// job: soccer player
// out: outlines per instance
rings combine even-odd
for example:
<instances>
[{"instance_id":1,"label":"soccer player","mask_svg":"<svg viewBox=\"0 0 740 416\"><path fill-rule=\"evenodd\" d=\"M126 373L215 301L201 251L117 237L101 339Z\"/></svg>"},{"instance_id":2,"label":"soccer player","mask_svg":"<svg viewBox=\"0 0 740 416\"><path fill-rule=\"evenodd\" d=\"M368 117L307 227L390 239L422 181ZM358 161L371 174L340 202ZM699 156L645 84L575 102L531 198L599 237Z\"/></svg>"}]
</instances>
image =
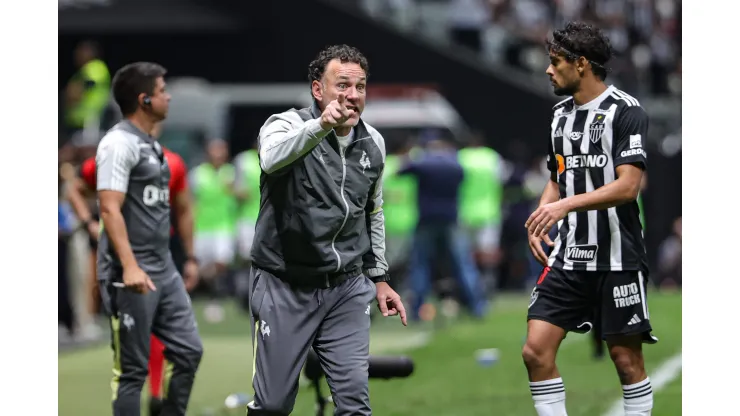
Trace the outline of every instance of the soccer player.
<instances>
[{"instance_id":1,"label":"soccer player","mask_svg":"<svg viewBox=\"0 0 740 416\"><path fill-rule=\"evenodd\" d=\"M203 350L192 307L184 282L176 268L169 249L170 235L170 168L161 146L152 136L155 125L166 117L170 98L164 83L165 68L153 63L140 62L125 66L116 73L113 82L113 95L125 118L107 133L98 146L96 160L98 198L103 226L98 248L98 280L104 309L110 316L114 350L113 415L139 415L141 390L145 381L152 333L165 345L164 356L173 366L162 407L162 415L185 415L195 376Z\"/></svg>"},{"instance_id":2,"label":"soccer player","mask_svg":"<svg viewBox=\"0 0 740 416\"><path fill-rule=\"evenodd\" d=\"M310 107L271 115L259 132L260 192L261 202L251 254L253 265L249 288L255 358L253 381L254 399L248 406L248 415L290 415L298 390L299 373L312 346L316 352L327 376L337 416L370 415L368 376L371 301L376 298L383 316L398 314L406 325L405 311L399 295L388 284L387 263L384 256L384 221L382 207L382 173L385 157L384 138L360 117L365 105L368 61L357 49L344 45L326 47L309 66L310 90L315 103Z\"/></svg>"},{"instance_id":3,"label":"soccer player","mask_svg":"<svg viewBox=\"0 0 740 416\"><path fill-rule=\"evenodd\" d=\"M180 240L170 239L170 246L177 269L183 273L187 290L191 291L198 282L198 265L193 255L193 228L192 203L187 190L187 169L185 163L179 155L163 147L164 155L170 170L169 192L170 200L170 206L174 208L175 220L178 227L171 227L170 233L171 237L177 228ZM91 213L83 195L96 189L96 169L95 156L85 160L81 165L76 180L68 187L67 196L77 216L85 226L91 238L97 241L99 225ZM152 334L150 344L149 377L150 400L149 404L150 416L157 416L160 412L162 404L162 385L164 370L164 344ZM152 136L157 137L160 126L158 123ZM184 252L185 256L177 256L178 252Z\"/></svg>"},{"instance_id":4,"label":"soccer player","mask_svg":"<svg viewBox=\"0 0 740 416\"><path fill-rule=\"evenodd\" d=\"M643 361L642 343L654 343L658 340L652 336L646 294L647 272L645 247L636 200L646 165L645 141L648 129L648 116L636 99L605 82L607 71L605 65L613 53L608 38L595 27L577 22L555 31L548 45L550 64L546 70L556 94L569 97L554 107L549 143L548 166L552 175L543 192L539 206L526 222L531 252L545 266L531 294L528 316L528 333L522 356L529 375L531 393L538 416L566 416L564 385L555 363L557 350L568 332L587 332L597 320L621 382L626 416L649 415L653 406L653 394ZM554 243L546 234L557 222L558 230ZM549 258L543 253L542 240L552 248Z\"/></svg>"}]
</instances>

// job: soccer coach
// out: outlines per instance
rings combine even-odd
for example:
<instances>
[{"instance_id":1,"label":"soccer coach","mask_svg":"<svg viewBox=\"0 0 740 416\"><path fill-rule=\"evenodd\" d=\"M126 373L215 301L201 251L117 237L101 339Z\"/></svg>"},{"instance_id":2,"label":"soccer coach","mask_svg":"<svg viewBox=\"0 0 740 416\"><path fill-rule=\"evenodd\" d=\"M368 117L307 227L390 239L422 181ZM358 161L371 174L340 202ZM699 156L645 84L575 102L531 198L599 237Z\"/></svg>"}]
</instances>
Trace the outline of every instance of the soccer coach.
<instances>
[{"instance_id":1,"label":"soccer coach","mask_svg":"<svg viewBox=\"0 0 740 416\"><path fill-rule=\"evenodd\" d=\"M291 110L271 116L260 130L259 143L261 201L252 251L253 265L249 285L250 306L253 323L254 373L253 377L254 399L248 406L248 415L288 415L292 411L297 393L299 374L312 345L323 366L336 408L336 415L370 415L368 376L370 304L375 296L383 316L398 314L405 326L406 314L400 297L388 284L382 199L382 172L386 154L383 136L359 118L365 106L368 60L355 48L345 45L325 47L309 66L309 80L314 103L310 108Z\"/></svg>"}]
</instances>

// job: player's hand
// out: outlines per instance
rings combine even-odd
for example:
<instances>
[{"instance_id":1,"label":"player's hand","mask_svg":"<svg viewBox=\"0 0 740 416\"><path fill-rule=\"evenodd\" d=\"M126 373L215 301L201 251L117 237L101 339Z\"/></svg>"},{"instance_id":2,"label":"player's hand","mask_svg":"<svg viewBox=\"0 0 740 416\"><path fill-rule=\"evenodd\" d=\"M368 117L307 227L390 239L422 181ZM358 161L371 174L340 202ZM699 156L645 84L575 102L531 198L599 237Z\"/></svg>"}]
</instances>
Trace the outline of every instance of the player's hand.
<instances>
[{"instance_id":1,"label":"player's hand","mask_svg":"<svg viewBox=\"0 0 740 416\"><path fill-rule=\"evenodd\" d=\"M402 323L405 327L407 324L406 311L400 297L390 286L387 282L381 282L377 283L376 282L377 294L376 298L378 303L378 307L384 317L399 315Z\"/></svg>"},{"instance_id":2,"label":"player's hand","mask_svg":"<svg viewBox=\"0 0 740 416\"><path fill-rule=\"evenodd\" d=\"M124 269L123 276L123 283L126 288L145 295L149 290L156 291L156 287L150 278L140 267L136 266L128 269Z\"/></svg>"},{"instance_id":3,"label":"player's hand","mask_svg":"<svg viewBox=\"0 0 740 416\"><path fill-rule=\"evenodd\" d=\"M542 237L535 236L528 232L528 237L530 249L533 255L538 262L544 266L547 266L548 260L548 256L544 251L542 245L543 240L548 246L552 247L554 244L551 240L548 234L546 234Z\"/></svg>"},{"instance_id":4,"label":"player's hand","mask_svg":"<svg viewBox=\"0 0 740 416\"><path fill-rule=\"evenodd\" d=\"M89 221L86 227L88 234L96 241L100 240L99 239L99 235L100 229L99 222L95 221Z\"/></svg>"},{"instance_id":5,"label":"player's hand","mask_svg":"<svg viewBox=\"0 0 740 416\"><path fill-rule=\"evenodd\" d=\"M185 262L183 270L184 277L183 275L185 286L187 291L190 292L195 288L199 280L199 268L197 262L191 259L190 259Z\"/></svg>"},{"instance_id":6,"label":"player's hand","mask_svg":"<svg viewBox=\"0 0 740 416\"><path fill-rule=\"evenodd\" d=\"M564 203L563 204L562 200L540 206L535 212L533 212L526 222L525 226L530 234L536 237L542 237L546 236L555 224L562 219L563 219L568 212L568 210Z\"/></svg>"},{"instance_id":7,"label":"player's hand","mask_svg":"<svg viewBox=\"0 0 740 416\"><path fill-rule=\"evenodd\" d=\"M320 118L320 124L323 129L326 130L332 129L343 124L354 115L354 110L347 109L345 105L345 93L340 93L337 99L330 102L324 110Z\"/></svg>"}]
</instances>

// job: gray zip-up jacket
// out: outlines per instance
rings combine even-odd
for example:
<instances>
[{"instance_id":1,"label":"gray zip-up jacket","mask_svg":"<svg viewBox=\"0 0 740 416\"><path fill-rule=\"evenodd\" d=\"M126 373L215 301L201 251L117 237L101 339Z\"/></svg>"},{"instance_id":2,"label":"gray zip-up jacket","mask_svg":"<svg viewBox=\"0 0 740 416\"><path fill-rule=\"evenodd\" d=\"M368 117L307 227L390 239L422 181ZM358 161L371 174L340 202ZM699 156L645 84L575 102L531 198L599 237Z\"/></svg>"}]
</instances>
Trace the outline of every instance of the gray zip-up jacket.
<instances>
[{"instance_id":1,"label":"gray zip-up jacket","mask_svg":"<svg viewBox=\"0 0 740 416\"><path fill-rule=\"evenodd\" d=\"M353 141L342 151L333 130L322 130L319 121L321 112L315 104L311 107L299 110L293 109L270 117L259 132L259 155L262 172L260 180L261 203L251 255L254 266L279 275L286 275L298 278L348 272L362 269L367 276L375 281L388 280L385 252L384 218L382 208L382 173L386 156L384 139L375 129L361 120L354 129Z\"/></svg>"}]
</instances>

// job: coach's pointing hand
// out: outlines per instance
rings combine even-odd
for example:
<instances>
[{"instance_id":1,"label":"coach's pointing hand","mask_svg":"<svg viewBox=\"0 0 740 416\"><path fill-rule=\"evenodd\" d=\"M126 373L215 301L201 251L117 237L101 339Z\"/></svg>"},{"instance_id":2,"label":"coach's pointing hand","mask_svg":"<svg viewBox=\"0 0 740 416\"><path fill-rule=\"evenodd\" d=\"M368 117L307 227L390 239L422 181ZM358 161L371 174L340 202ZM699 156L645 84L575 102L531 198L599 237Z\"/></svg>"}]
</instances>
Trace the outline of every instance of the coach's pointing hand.
<instances>
[{"instance_id":1,"label":"coach's pointing hand","mask_svg":"<svg viewBox=\"0 0 740 416\"><path fill-rule=\"evenodd\" d=\"M322 114L320 120L320 124L323 129L326 130L332 129L343 124L353 116L355 110L347 109L345 105L345 93L339 93L337 99L332 101L327 105Z\"/></svg>"},{"instance_id":2,"label":"coach's pointing hand","mask_svg":"<svg viewBox=\"0 0 740 416\"><path fill-rule=\"evenodd\" d=\"M123 277L123 282L126 288L135 291L135 292L144 294L148 292L149 290L156 291L156 287L147 274L139 267L135 266L130 268L124 268Z\"/></svg>"},{"instance_id":3,"label":"coach's pointing hand","mask_svg":"<svg viewBox=\"0 0 740 416\"><path fill-rule=\"evenodd\" d=\"M404 326L407 326L406 311L400 297L390 286L387 282L376 283L378 307L384 317L399 315Z\"/></svg>"}]
</instances>

